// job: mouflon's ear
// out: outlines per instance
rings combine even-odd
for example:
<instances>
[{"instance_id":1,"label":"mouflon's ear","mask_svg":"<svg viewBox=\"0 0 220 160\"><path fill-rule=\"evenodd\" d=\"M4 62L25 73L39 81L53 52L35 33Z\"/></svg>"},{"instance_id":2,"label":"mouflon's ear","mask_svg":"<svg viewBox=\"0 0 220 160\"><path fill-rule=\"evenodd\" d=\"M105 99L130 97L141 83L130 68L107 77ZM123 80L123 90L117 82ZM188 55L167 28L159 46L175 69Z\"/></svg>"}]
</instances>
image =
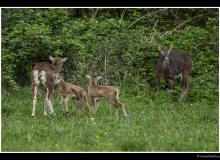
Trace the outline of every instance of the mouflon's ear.
<instances>
[{"instance_id":1,"label":"mouflon's ear","mask_svg":"<svg viewBox=\"0 0 220 160\"><path fill-rule=\"evenodd\" d=\"M90 79L92 77L90 75L86 75L86 77Z\"/></svg>"},{"instance_id":2,"label":"mouflon's ear","mask_svg":"<svg viewBox=\"0 0 220 160\"><path fill-rule=\"evenodd\" d=\"M97 79L98 80L102 78L102 76L98 76Z\"/></svg>"},{"instance_id":3,"label":"mouflon's ear","mask_svg":"<svg viewBox=\"0 0 220 160\"><path fill-rule=\"evenodd\" d=\"M68 58L62 58L62 62L65 62L67 59Z\"/></svg>"},{"instance_id":4,"label":"mouflon's ear","mask_svg":"<svg viewBox=\"0 0 220 160\"><path fill-rule=\"evenodd\" d=\"M53 63L54 59L52 56L49 56L49 58Z\"/></svg>"}]
</instances>

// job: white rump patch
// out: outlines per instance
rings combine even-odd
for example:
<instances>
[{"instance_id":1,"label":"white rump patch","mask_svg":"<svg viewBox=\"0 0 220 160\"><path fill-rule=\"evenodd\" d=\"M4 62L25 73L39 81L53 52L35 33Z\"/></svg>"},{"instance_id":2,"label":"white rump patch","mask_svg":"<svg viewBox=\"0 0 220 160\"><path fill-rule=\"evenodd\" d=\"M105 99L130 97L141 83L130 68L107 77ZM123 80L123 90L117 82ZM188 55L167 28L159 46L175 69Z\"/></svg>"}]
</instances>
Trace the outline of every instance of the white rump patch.
<instances>
[{"instance_id":1,"label":"white rump patch","mask_svg":"<svg viewBox=\"0 0 220 160\"><path fill-rule=\"evenodd\" d=\"M174 76L174 79L180 78L181 82L182 80L182 73L178 73L180 74Z\"/></svg>"},{"instance_id":2,"label":"white rump patch","mask_svg":"<svg viewBox=\"0 0 220 160\"><path fill-rule=\"evenodd\" d=\"M39 75L41 83L44 85L45 85L47 79L46 74L46 72L45 71L41 71L40 75Z\"/></svg>"},{"instance_id":3,"label":"white rump patch","mask_svg":"<svg viewBox=\"0 0 220 160\"><path fill-rule=\"evenodd\" d=\"M40 84L40 82L38 78L39 76L39 71L37 70L36 69L33 73L34 83L38 85Z\"/></svg>"},{"instance_id":4,"label":"white rump patch","mask_svg":"<svg viewBox=\"0 0 220 160\"><path fill-rule=\"evenodd\" d=\"M69 97L73 98L77 98L78 97L74 94L68 94Z\"/></svg>"},{"instance_id":5,"label":"white rump patch","mask_svg":"<svg viewBox=\"0 0 220 160\"><path fill-rule=\"evenodd\" d=\"M49 91L47 87L46 97L46 101L50 100L48 99Z\"/></svg>"}]
</instances>

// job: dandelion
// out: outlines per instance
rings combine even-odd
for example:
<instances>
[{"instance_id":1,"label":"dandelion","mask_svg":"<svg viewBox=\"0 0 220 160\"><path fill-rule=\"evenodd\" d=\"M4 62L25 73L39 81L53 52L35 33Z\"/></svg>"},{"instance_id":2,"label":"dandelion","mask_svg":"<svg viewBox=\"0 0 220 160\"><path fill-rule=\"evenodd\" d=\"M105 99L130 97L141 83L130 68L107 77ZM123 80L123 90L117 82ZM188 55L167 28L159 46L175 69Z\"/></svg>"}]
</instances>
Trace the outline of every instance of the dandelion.
<instances>
[{"instance_id":1,"label":"dandelion","mask_svg":"<svg viewBox=\"0 0 220 160\"><path fill-rule=\"evenodd\" d=\"M100 142L100 138L99 135L96 135L96 140L95 138L96 143L99 143Z\"/></svg>"},{"instance_id":2,"label":"dandelion","mask_svg":"<svg viewBox=\"0 0 220 160\"><path fill-rule=\"evenodd\" d=\"M93 125L96 125L96 123L94 119L95 118L90 118L92 122Z\"/></svg>"},{"instance_id":3,"label":"dandelion","mask_svg":"<svg viewBox=\"0 0 220 160\"><path fill-rule=\"evenodd\" d=\"M32 135L28 134L27 137L28 142L31 142L32 137L30 136Z\"/></svg>"}]
</instances>

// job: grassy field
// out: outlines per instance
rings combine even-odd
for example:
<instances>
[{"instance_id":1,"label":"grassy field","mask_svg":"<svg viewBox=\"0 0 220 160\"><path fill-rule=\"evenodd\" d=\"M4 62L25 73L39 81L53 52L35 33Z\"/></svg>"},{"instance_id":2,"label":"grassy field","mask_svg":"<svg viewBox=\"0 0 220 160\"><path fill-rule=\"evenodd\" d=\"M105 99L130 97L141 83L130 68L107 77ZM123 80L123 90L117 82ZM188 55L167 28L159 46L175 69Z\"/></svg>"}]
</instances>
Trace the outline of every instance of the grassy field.
<instances>
[{"instance_id":1,"label":"grassy field","mask_svg":"<svg viewBox=\"0 0 220 160\"><path fill-rule=\"evenodd\" d=\"M201 99L195 102L189 101L179 102L168 96L166 91L154 92L146 91L142 91L135 95L131 91L123 89L120 98L125 105L128 114L128 118L121 117L117 119L115 115L115 108L104 100L100 100L98 111L95 116L90 114L86 107L82 112L80 116L77 116L75 106L72 102L69 105L70 112L66 114L62 112L57 98L54 108L57 116L48 115L47 117L43 116L43 106L42 99L38 99L36 117L34 118L30 116L32 107L31 92L31 88L23 88L20 93L10 92L2 95L2 151L66 151L70 152L79 151L167 151L218 151L218 132L218 100L215 102L208 102Z\"/></svg>"}]
</instances>

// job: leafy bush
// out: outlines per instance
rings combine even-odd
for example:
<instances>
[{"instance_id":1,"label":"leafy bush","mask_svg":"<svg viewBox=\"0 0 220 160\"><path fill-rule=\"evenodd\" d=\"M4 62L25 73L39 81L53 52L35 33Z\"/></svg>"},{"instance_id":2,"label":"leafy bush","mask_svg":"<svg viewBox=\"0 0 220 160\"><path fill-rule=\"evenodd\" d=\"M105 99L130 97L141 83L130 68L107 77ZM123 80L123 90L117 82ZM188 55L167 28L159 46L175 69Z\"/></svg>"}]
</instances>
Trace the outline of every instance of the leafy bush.
<instances>
[{"instance_id":1,"label":"leafy bush","mask_svg":"<svg viewBox=\"0 0 220 160\"><path fill-rule=\"evenodd\" d=\"M204 98L211 101L217 99L218 73L218 9L147 9L48 9L2 9L2 83L4 88L12 88L16 89L18 85L30 85L30 72L36 62L45 61L49 61L49 56L58 56L67 57L68 59L64 66L64 72L66 79L84 87L87 85L88 81L84 75L94 73L105 73L105 54L107 57L107 68L106 73L109 84L124 86L125 85L139 91L145 88L150 90L155 87L155 76L154 71L158 54L158 45L168 47L173 46L176 51L182 50L187 52L193 59L193 70L190 76L191 80L189 85L192 89L190 94L197 98ZM185 24L180 27L176 27L182 24ZM163 38L159 37L164 34Z\"/></svg>"}]
</instances>

